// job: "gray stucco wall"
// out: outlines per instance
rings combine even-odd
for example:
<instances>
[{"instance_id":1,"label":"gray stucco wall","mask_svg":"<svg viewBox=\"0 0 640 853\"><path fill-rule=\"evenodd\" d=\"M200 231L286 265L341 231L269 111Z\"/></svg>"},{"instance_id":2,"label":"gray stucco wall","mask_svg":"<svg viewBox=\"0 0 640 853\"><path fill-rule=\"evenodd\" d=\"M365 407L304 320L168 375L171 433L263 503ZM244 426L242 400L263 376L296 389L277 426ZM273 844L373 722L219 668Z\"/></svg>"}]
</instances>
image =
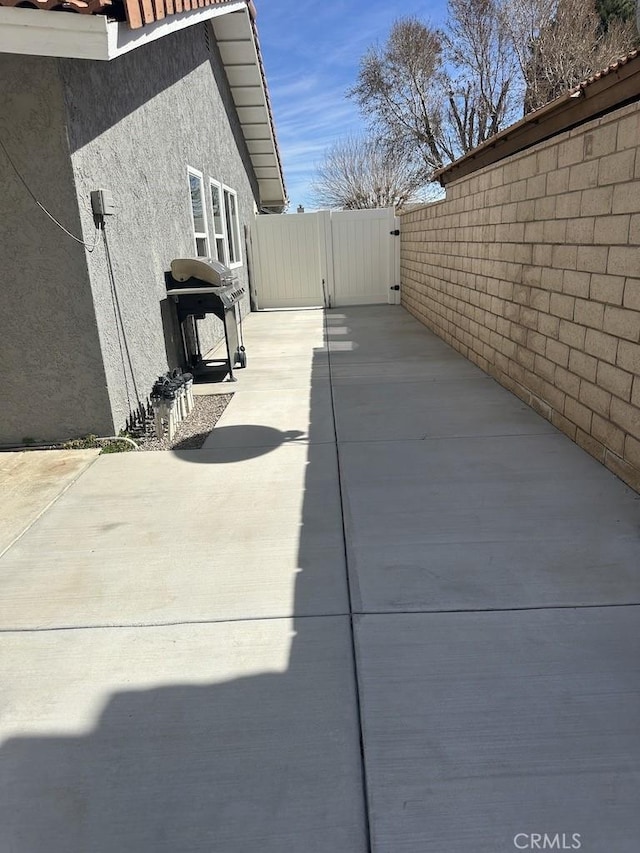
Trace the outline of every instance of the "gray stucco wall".
<instances>
[{"instance_id":1,"label":"gray stucco wall","mask_svg":"<svg viewBox=\"0 0 640 853\"><path fill-rule=\"evenodd\" d=\"M88 210L90 191L103 186L112 192L118 213L106 221L106 226L115 284L121 309L125 340L119 332L115 318L112 289L103 245L87 257L115 426L122 427L136 397L134 385L142 398L146 398L157 375L177 363L175 328L168 341L162 318L166 290L164 275L174 257L195 255L187 170L189 166L237 190L241 229L253 217L257 188L213 36L205 38L205 24L199 24L133 51L109 63L64 60L60 63L67 113L69 141L83 228L88 236L93 232L93 219ZM212 317L200 325L203 346L210 347L221 337L221 325ZM246 284L247 268L243 236L243 266L235 271ZM212 223L211 201L206 191L209 231ZM249 310L248 294L242 306L243 314Z\"/></svg>"},{"instance_id":2,"label":"gray stucco wall","mask_svg":"<svg viewBox=\"0 0 640 853\"><path fill-rule=\"evenodd\" d=\"M92 431L106 435L113 429L84 249L68 237L37 207L0 148L0 383L0 444L20 443L25 438L47 441L70 437ZM0 136L17 168L36 198L74 234L79 235L81 231L65 126L65 113L56 59L0 54ZM89 239L94 225L87 220L86 232Z\"/></svg>"}]
</instances>

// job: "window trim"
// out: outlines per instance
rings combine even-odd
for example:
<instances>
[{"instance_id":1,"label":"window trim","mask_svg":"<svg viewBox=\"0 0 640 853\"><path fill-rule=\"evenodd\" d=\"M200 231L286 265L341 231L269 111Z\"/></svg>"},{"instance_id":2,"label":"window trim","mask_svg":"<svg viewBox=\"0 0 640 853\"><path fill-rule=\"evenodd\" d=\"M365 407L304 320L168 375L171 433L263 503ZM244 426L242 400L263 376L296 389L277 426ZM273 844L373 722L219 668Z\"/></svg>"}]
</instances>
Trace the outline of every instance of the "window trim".
<instances>
[{"instance_id":1,"label":"window trim","mask_svg":"<svg viewBox=\"0 0 640 853\"><path fill-rule=\"evenodd\" d=\"M215 254L218 260L228 266L230 252L226 228L226 218L224 208L224 195L223 186L221 182L209 176L209 197L212 207L212 224L213 244L215 248ZM222 232L216 232L215 227L215 213L213 209L213 200L211 196L211 189L212 185L216 187L219 193L220 201L220 216L222 224ZM217 257L217 239L222 239L224 258Z\"/></svg>"},{"instance_id":2,"label":"window trim","mask_svg":"<svg viewBox=\"0 0 640 853\"><path fill-rule=\"evenodd\" d=\"M191 219L193 236L194 241L195 255L198 256L198 239L204 239L206 243L207 257L211 257L211 248L208 224L207 205L204 177L203 173L192 167L188 166L187 171ZM205 231L202 232L196 231L195 221L191 191L191 175L199 180L201 192L203 216Z\"/></svg>"},{"instance_id":3,"label":"window trim","mask_svg":"<svg viewBox=\"0 0 640 853\"><path fill-rule=\"evenodd\" d=\"M243 266L243 260L242 243L240 233L240 224L238 200L237 191L222 183L223 200L224 223L226 231L226 203L225 192L233 196L235 200L235 224L237 247L239 260L231 263L231 244L229 235L227 233L227 249L229 260L228 266L232 269ZM234 223L232 222L232 228Z\"/></svg>"}]
</instances>

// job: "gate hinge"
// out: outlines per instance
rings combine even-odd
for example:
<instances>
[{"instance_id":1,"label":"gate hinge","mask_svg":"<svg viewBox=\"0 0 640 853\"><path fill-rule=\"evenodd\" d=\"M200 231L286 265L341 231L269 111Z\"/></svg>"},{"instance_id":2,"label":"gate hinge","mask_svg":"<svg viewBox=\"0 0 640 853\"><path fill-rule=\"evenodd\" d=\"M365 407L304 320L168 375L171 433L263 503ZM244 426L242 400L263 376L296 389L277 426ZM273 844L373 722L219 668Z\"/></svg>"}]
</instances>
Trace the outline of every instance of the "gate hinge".
<instances>
[{"instance_id":1,"label":"gate hinge","mask_svg":"<svg viewBox=\"0 0 640 853\"><path fill-rule=\"evenodd\" d=\"M400 236L400 229L397 229L390 231L390 235L395 236Z\"/></svg>"}]
</instances>

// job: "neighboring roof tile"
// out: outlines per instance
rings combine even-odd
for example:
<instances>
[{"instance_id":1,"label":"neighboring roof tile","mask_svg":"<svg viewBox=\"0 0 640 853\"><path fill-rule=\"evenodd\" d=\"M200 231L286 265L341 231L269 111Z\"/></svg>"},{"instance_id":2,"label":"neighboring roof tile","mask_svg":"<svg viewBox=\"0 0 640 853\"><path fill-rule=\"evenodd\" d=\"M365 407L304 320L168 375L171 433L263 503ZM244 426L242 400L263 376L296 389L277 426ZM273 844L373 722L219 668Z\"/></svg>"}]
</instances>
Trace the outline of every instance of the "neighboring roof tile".
<instances>
[{"instance_id":1,"label":"neighboring roof tile","mask_svg":"<svg viewBox=\"0 0 640 853\"><path fill-rule=\"evenodd\" d=\"M624 65L640 56L640 49L635 49L625 56L617 59L606 68L594 74L585 80L579 83L572 91L577 91L581 89L584 89L598 80L616 71Z\"/></svg>"}]
</instances>

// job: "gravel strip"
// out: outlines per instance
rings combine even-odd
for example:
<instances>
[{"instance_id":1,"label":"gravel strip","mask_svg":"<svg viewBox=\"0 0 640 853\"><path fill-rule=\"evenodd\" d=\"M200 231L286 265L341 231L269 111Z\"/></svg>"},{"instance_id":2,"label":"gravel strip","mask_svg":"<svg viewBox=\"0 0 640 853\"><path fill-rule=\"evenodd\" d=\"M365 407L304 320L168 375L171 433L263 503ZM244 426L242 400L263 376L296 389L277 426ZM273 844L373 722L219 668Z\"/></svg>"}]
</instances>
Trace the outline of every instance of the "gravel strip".
<instances>
[{"instance_id":1,"label":"gravel strip","mask_svg":"<svg viewBox=\"0 0 640 853\"><path fill-rule=\"evenodd\" d=\"M194 408L185 420L180 423L171 443L166 435L159 439L153 434L145 436L140 440L140 451L188 450L201 448L210 433L226 408L234 394L221 395L199 396L194 396Z\"/></svg>"}]
</instances>

